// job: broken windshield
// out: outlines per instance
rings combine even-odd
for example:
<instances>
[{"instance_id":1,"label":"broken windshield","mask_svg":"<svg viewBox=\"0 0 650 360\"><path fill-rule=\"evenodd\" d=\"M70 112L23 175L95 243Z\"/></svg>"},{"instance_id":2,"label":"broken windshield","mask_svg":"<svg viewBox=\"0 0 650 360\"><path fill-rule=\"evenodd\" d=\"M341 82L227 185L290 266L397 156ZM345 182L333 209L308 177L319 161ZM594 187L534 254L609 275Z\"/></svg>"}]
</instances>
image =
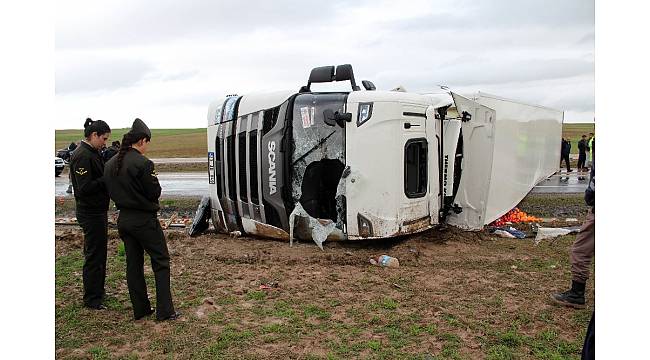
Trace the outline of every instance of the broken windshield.
<instances>
[{"instance_id":1,"label":"broken windshield","mask_svg":"<svg viewBox=\"0 0 650 360\"><path fill-rule=\"evenodd\" d=\"M324 120L323 112L328 109L334 112L344 113L347 94L335 93L326 94L302 94L297 96L294 102L292 122L292 128L293 150L291 160L291 184L293 205L300 203L302 209L313 218L324 220L329 219L342 231L345 220L345 198L344 181L341 185L341 178L345 165L345 129L337 125L333 126L327 125Z\"/></svg>"}]
</instances>

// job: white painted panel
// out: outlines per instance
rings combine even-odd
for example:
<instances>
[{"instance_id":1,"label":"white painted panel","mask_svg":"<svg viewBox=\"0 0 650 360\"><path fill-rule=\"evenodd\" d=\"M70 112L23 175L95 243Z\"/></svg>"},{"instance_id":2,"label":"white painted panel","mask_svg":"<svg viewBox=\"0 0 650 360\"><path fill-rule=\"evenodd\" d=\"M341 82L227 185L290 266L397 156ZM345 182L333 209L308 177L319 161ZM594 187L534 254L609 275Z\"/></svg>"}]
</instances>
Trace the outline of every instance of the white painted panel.
<instances>
[{"instance_id":1,"label":"white painted panel","mask_svg":"<svg viewBox=\"0 0 650 360\"><path fill-rule=\"evenodd\" d=\"M539 106L526 104L479 92L476 97L477 102L495 110L496 116L493 162L488 200L488 205L485 217L486 224L495 220L517 205L531 190L537 184L553 174L559 169L560 147L562 132L563 112Z\"/></svg>"},{"instance_id":2,"label":"white painted panel","mask_svg":"<svg viewBox=\"0 0 650 360\"><path fill-rule=\"evenodd\" d=\"M495 117L495 111L459 95L452 93L459 114L466 112L471 114L471 120L462 123L462 127L464 150L464 155L462 163L462 172L458 191L454 202L462 207L462 212L458 213L452 212L446 220L450 224L467 230L480 230L485 223L486 212L489 188L491 182L490 176L492 169L493 133Z\"/></svg>"}]
</instances>

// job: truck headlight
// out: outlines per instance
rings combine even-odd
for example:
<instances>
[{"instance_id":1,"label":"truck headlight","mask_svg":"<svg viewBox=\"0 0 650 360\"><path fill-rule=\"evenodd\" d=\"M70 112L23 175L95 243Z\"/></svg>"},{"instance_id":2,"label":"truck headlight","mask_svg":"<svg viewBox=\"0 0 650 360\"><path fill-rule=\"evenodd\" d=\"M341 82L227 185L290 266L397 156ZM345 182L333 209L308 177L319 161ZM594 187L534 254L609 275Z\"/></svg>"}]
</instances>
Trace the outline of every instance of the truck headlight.
<instances>
[{"instance_id":1,"label":"truck headlight","mask_svg":"<svg viewBox=\"0 0 650 360\"><path fill-rule=\"evenodd\" d=\"M366 122L370 119L372 115L372 111L373 103L359 103L357 121L357 126L361 126L362 124Z\"/></svg>"},{"instance_id":2,"label":"truck headlight","mask_svg":"<svg viewBox=\"0 0 650 360\"><path fill-rule=\"evenodd\" d=\"M365 238L370 237L374 235L373 231L373 227L371 222L370 220L359 213L358 214L357 218L358 222L358 231L360 236Z\"/></svg>"}]
</instances>

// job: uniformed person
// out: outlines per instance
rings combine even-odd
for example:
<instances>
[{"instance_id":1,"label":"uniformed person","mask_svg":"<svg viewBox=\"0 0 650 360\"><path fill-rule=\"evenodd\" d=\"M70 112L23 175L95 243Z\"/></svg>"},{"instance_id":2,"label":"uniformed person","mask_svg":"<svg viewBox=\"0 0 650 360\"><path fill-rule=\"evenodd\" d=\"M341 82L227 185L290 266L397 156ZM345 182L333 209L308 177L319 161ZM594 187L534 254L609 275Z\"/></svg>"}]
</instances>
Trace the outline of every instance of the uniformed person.
<instances>
[{"instance_id":1,"label":"uniformed person","mask_svg":"<svg viewBox=\"0 0 650 360\"><path fill-rule=\"evenodd\" d=\"M144 273L144 250L150 255L152 267L155 276L156 294L156 320L175 320L180 315L174 310L170 287L170 260L166 241L157 216L161 188L158 181L153 162L143 155L147 150L151 137L151 131L141 119L135 119L131 129L123 137L119 153L106 163L105 180L110 196L119 210L118 226L119 234L125 245L127 269L127 282L135 320L137 320L153 313L148 296Z\"/></svg>"},{"instance_id":2,"label":"uniformed person","mask_svg":"<svg viewBox=\"0 0 650 360\"><path fill-rule=\"evenodd\" d=\"M84 247L83 284L84 289L83 302L85 307L97 310L105 309L103 304L106 269L107 247L107 235L108 227L107 212L109 205L109 197L102 178L104 171L104 162L101 157L99 151L109 139L111 130L107 123L101 120L94 121L87 117L84 127L84 134L85 138L74 151L70 160L70 178L76 203L76 216L84 234Z\"/></svg>"}]
</instances>

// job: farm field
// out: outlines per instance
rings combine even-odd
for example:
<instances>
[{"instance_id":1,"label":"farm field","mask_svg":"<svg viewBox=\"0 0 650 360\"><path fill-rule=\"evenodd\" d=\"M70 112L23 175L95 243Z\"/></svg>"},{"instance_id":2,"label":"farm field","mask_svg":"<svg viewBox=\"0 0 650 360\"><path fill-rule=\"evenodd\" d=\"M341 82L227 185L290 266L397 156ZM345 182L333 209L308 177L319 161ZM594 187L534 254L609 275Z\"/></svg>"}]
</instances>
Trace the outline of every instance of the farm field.
<instances>
[{"instance_id":1,"label":"farm field","mask_svg":"<svg viewBox=\"0 0 650 360\"><path fill-rule=\"evenodd\" d=\"M195 129L152 129L152 134L153 138L147 156L151 158L184 157L207 157L207 136L205 128L197 128ZM563 129L563 136L572 138L572 153L578 153L577 143L582 134L587 134L594 131L594 123L589 124L564 124ZM83 130L56 130L55 135L55 151L65 147L72 141L79 141L83 136ZM123 135L129 129L113 129L110 141L118 140L121 141Z\"/></svg>"},{"instance_id":2,"label":"farm field","mask_svg":"<svg viewBox=\"0 0 650 360\"><path fill-rule=\"evenodd\" d=\"M185 157L207 157L207 136L205 127L195 129L152 129L152 140L146 157L152 158ZM56 130L55 135L55 154L58 149L67 147L73 141L78 141L83 138L83 130L78 130ZM113 129L109 141L110 142L117 140L121 142L123 135L130 129Z\"/></svg>"},{"instance_id":3,"label":"farm field","mask_svg":"<svg viewBox=\"0 0 650 360\"><path fill-rule=\"evenodd\" d=\"M319 250L313 242L300 242L291 247L285 242L243 237L236 238L210 233L192 239L182 230L165 230L171 257L172 289L176 308L184 314L179 321L158 323L151 318L133 322L125 277L125 255L115 227L109 229L106 311L90 311L81 307L81 276L83 237L79 227L59 224L55 231L56 259L56 357L63 359L157 359L161 358L194 359L244 358L251 359L342 359L359 358L394 359L579 359L585 331L594 307L594 277L587 284L588 307L580 311L550 304L550 292L565 289L570 283L569 247L575 237L570 235L535 246L531 239L502 239L483 232L460 232L451 227L444 231L431 231L398 239L379 241L325 243L325 251ZM581 194L567 195L540 194L528 196L518 207L534 216L584 219L586 209ZM192 214L199 198L161 198L161 217ZM380 268L369 264L368 258L386 253L399 259L400 268ZM69 199L56 202L56 216L74 216L74 202ZM155 305L153 274L146 260L145 270L151 298ZM270 285L266 291L260 285Z\"/></svg>"}]
</instances>

